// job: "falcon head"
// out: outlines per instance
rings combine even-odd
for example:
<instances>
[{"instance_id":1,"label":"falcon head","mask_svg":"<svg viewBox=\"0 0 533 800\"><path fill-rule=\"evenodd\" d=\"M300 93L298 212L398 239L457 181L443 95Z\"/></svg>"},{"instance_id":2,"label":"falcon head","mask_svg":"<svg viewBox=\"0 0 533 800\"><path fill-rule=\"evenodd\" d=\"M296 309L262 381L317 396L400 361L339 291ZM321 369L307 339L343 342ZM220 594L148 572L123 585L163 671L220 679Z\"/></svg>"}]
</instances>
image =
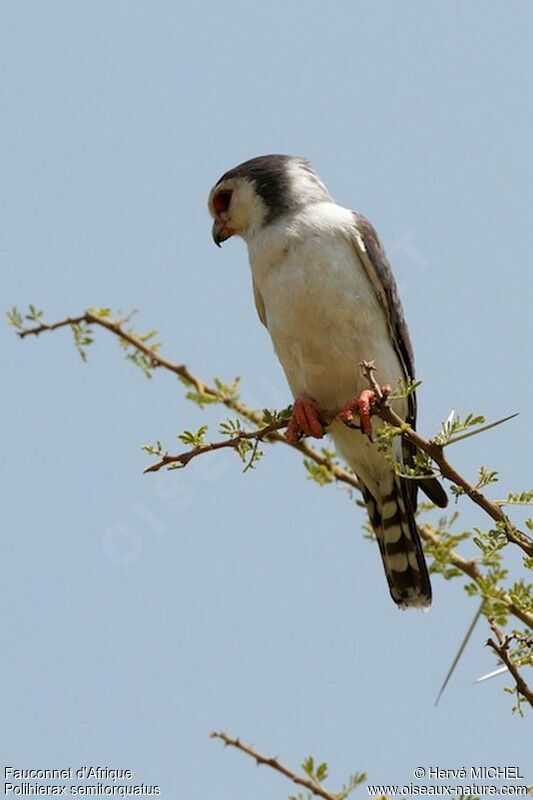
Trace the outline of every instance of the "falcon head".
<instances>
[{"instance_id":1,"label":"falcon head","mask_svg":"<svg viewBox=\"0 0 533 800\"><path fill-rule=\"evenodd\" d=\"M228 171L221 177L210 192L208 203L209 211L214 220L212 231L213 239L218 246L233 235L238 235L246 240L284 214L295 211L310 203L331 202L332 198L306 159L285 155L267 155L251 159Z\"/></svg>"}]
</instances>

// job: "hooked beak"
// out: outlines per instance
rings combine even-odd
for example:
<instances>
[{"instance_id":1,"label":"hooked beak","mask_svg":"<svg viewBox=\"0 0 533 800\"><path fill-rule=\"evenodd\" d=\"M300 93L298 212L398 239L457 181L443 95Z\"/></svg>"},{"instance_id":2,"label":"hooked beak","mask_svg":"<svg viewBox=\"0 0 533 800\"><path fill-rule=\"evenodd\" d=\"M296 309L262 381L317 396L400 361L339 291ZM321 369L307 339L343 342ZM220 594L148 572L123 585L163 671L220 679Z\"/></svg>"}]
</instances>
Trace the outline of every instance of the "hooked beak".
<instances>
[{"instance_id":1,"label":"hooked beak","mask_svg":"<svg viewBox=\"0 0 533 800\"><path fill-rule=\"evenodd\" d=\"M234 233L229 227L228 229L226 222L215 218L212 228L212 236L215 243L219 248L221 245L221 243L231 237Z\"/></svg>"}]
</instances>

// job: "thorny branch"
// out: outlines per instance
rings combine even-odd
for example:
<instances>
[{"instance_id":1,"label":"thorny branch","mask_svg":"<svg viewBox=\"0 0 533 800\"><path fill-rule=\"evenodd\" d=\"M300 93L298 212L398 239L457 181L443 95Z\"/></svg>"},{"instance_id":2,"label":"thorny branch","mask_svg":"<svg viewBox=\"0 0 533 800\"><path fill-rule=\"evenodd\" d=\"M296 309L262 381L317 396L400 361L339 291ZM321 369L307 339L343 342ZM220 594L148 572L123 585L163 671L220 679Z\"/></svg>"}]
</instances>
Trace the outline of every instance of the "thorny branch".
<instances>
[{"instance_id":1,"label":"thorny branch","mask_svg":"<svg viewBox=\"0 0 533 800\"><path fill-rule=\"evenodd\" d=\"M516 684L516 689L529 704L533 707L533 690L526 684L517 667L513 662L509 653L509 648L512 641L516 638L515 634L504 635L502 631L497 627L493 619L489 618L489 623L495 637L494 639L490 638L487 640L487 644L499 657L508 669Z\"/></svg>"},{"instance_id":2,"label":"thorny branch","mask_svg":"<svg viewBox=\"0 0 533 800\"><path fill-rule=\"evenodd\" d=\"M420 450L428 455L438 466L442 476L457 485L496 522L502 524L508 539L518 546L529 556L533 556L533 541L523 533L518 531L501 509L500 505L496 504L491 501L457 472L444 455L444 446L433 440L427 440L410 427L405 425L404 421L392 408L386 397L382 396L381 389L374 377L375 367L374 362L363 361L361 365L365 376L378 399L378 407L375 413L386 422L395 427L402 429L402 436Z\"/></svg>"},{"instance_id":3,"label":"thorny branch","mask_svg":"<svg viewBox=\"0 0 533 800\"><path fill-rule=\"evenodd\" d=\"M159 460L144 470L145 473L160 471L161 468L170 464L181 464L181 466L186 466L190 460L200 455L222 448L229 448L233 449L237 448L240 442L244 440L253 440L259 442L272 437L273 432L277 431L287 426L287 420L281 420L266 425L259 429L250 431L240 431L232 438L202 445L197 446L179 455L164 454Z\"/></svg>"},{"instance_id":4,"label":"thorny branch","mask_svg":"<svg viewBox=\"0 0 533 800\"><path fill-rule=\"evenodd\" d=\"M111 319L89 310L83 314L65 318L53 323L40 322L32 327L17 326L20 338L83 323L100 326L132 346L148 358L152 367L166 370L176 375L187 385L193 388L202 395L222 404L256 427L249 431L239 431L233 438L200 446L178 455L166 454L144 471L152 472L176 462L185 465L192 459L207 452L223 448L236 448L243 439L260 440L264 438L271 442L280 442L297 450L307 458L327 469L329 474L338 482L347 485L352 489L358 489L359 485L353 473L332 462L328 457L317 451L304 440L290 444L281 431L287 424L287 420L265 425L262 413L247 406L232 396L225 396L218 387L208 385L190 371L186 365L173 362L160 354L155 347L132 332L125 330L123 321ZM373 362L362 362L361 367L371 389L375 392L377 400L372 412L391 425L401 429L402 435L419 449L427 454L438 466L443 476L462 488L466 494L494 520L502 525L509 540L521 547L528 555L533 555L533 545L530 539L514 527L499 505L490 501L455 470L445 457L443 446L432 440L427 440L407 425L395 412L373 376L375 368ZM475 560L466 560L450 549L447 556L451 564L468 576L479 585L484 577ZM533 628L533 614L517 607L510 596L504 593L499 598L508 611L528 626ZM428 526L420 526L421 537L435 546L439 543L438 537Z\"/></svg>"},{"instance_id":5,"label":"thorny branch","mask_svg":"<svg viewBox=\"0 0 533 800\"><path fill-rule=\"evenodd\" d=\"M184 364L176 364L155 351L152 346L134 334L125 330L121 323L89 311L76 317L68 317L54 323L49 324L43 322L33 327L24 328L18 331L18 335L22 339L29 335L39 336L42 332L52 331L62 327L77 325L82 323L98 325L104 328L130 344L149 358L154 368L163 368L177 375L200 392L217 398L219 393L214 388L204 385L202 381L192 374Z\"/></svg>"},{"instance_id":6,"label":"thorny branch","mask_svg":"<svg viewBox=\"0 0 533 800\"><path fill-rule=\"evenodd\" d=\"M502 524L508 539L517 545L529 556L533 556L533 543L529 537L516 529L499 505L491 501L457 472L444 455L444 446L432 440L427 440L406 424L393 409L388 400L388 392L384 395L374 376L375 367L373 362L362 362L363 372L376 396L376 400L372 412L391 425L402 430L402 435L419 449L428 455L438 466L442 475L457 485L496 522ZM166 454L157 462L147 468L144 472L154 472L171 463L180 463L183 467L194 457L224 447L236 448L242 439L254 439L259 442L267 435L286 427L288 421L279 421L252 431L243 432L231 439L200 446L181 454L175 455ZM278 434L275 440L289 444L285 438ZM345 482L345 475L339 473L335 478ZM316 460L309 451L308 456ZM322 464L325 458L319 456ZM329 422L335 417L330 415ZM322 411L322 417L327 415ZM350 485L354 483L352 478Z\"/></svg>"},{"instance_id":7,"label":"thorny branch","mask_svg":"<svg viewBox=\"0 0 533 800\"><path fill-rule=\"evenodd\" d=\"M226 733L213 731L209 736L222 740L225 746L232 746L256 760L257 765L266 765L285 776L295 784L303 787L313 794L326 800L338 800L338 796L329 792L320 785L305 777L300 776L280 763L278 759L274 757L267 757L260 754L250 746L243 743L237 738L232 737Z\"/></svg>"}]
</instances>

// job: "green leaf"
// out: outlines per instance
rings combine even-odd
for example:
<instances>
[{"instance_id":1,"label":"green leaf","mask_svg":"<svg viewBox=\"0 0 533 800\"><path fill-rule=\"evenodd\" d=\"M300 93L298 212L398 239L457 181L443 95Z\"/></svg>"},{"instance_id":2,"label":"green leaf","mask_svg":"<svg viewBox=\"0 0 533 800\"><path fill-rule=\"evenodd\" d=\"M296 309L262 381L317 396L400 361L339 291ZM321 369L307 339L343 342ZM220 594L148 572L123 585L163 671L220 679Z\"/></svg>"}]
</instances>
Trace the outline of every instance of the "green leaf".
<instances>
[{"instance_id":1,"label":"green leaf","mask_svg":"<svg viewBox=\"0 0 533 800\"><path fill-rule=\"evenodd\" d=\"M399 379L397 383L397 388L389 396L389 400L403 399L414 393L418 387L422 384L422 381L409 379L406 381Z\"/></svg>"},{"instance_id":2,"label":"green leaf","mask_svg":"<svg viewBox=\"0 0 533 800\"><path fill-rule=\"evenodd\" d=\"M333 482L334 481L334 477L330 469L325 465L318 464L312 459L305 458L303 461L304 466L307 472L308 479L315 481L319 486L324 486Z\"/></svg>"},{"instance_id":3,"label":"green leaf","mask_svg":"<svg viewBox=\"0 0 533 800\"><path fill-rule=\"evenodd\" d=\"M37 310L35 306L30 303L29 306L29 310L25 317L27 320L39 323L43 315L43 311Z\"/></svg>"},{"instance_id":4,"label":"green leaf","mask_svg":"<svg viewBox=\"0 0 533 800\"><path fill-rule=\"evenodd\" d=\"M219 433L232 437L236 436L243 430L241 421L237 418L228 418L219 424Z\"/></svg>"},{"instance_id":5,"label":"green leaf","mask_svg":"<svg viewBox=\"0 0 533 800\"><path fill-rule=\"evenodd\" d=\"M178 439L187 445L191 445L193 447L199 447L205 444L205 435L208 429L208 425L204 423L196 432L192 432L187 430L180 434L178 434Z\"/></svg>"},{"instance_id":6,"label":"green leaf","mask_svg":"<svg viewBox=\"0 0 533 800\"><path fill-rule=\"evenodd\" d=\"M302 762L301 766L303 770L310 778L314 778L314 760L311 755Z\"/></svg>"},{"instance_id":7,"label":"green leaf","mask_svg":"<svg viewBox=\"0 0 533 800\"><path fill-rule=\"evenodd\" d=\"M216 377L214 379L215 386L219 393L220 400L227 401L231 401L235 402L238 401L239 397L238 389L240 381L240 376L236 376L231 382L227 383L223 382L220 378Z\"/></svg>"},{"instance_id":8,"label":"green leaf","mask_svg":"<svg viewBox=\"0 0 533 800\"><path fill-rule=\"evenodd\" d=\"M479 470L479 477L476 483L475 488L480 489L484 487L493 483L498 482L498 471L492 471L482 465Z\"/></svg>"},{"instance_id":9,"label":"green leaf","mask_svg":"<svg viewBox=\"0 0 533 800\"><path fill-rule=\"evenodd\" d=\"M13 306L11 310L7 311L6 313L8 320L11 325L19 330L23 329L24 325L24 319L21 313L16 306Z\"/></svg>"},{"instance_id":10,"label":"green leaf","mask_svg":"<svg viewBox=\"0 0 533 800\"><path fill-rule=\"evenodd\" d=\"M263 423L266 425L286 420L289 420L292 414L293 407L294 406L290 405L285 408L279 411L270 409L263 409L262 411Z\"/></svg>"},{"instance_id":11,"label":"green leaf","mask_svg":"<svg viewBox=\"0 0 533 800\"><path fill-rule=\"evenodd\" d=\"M112 313L112 309L109 307L91 307L86 310L95 316L103 318L109 318Z\"/></svg>"},{"instance_id":12,"label":"green leaf","mask_svg":"<svg viewBox=\"0 0 533 800\"><path fill-rule=\"evenodd\" d=\"M499 505L533 505L533 489L527 490L520 493L509 492L506 499L501 501L497 501ZM526 523L530 529L533 529L528 523L531 523L531 520L526 520Z\"/></svg>"},{"instance_id":13,"label":"green leaf","mask_svg":"<svg viewBox=\"0 0 533 800\"><path fill-rule=\"evenodd\" d=\"M454 435L474 427L481 425L486 421L483 415L468 414L462 421L459 416L452 412L446 421L442 423L441 429L433 439L434 444L444 445L448 444Z\"/></svg>"},{"instance_id":14,"label":"green leaf","mask_svg":"<svg viewBox=\"0 0 533 800\"><path fill-rule=\"evenodd\" d=\"M83 361L87 363L86 347L93 342L91 326L84 322L72 323L70 327L73 333L74 341L75 346Z\"/></svg>"},{"instance_id":15,"label":"green leaf","mask_svg":"<svg viewBox=\"0 0 533 800\"><path fill-rule=\"evenodd\" d=\"M256 463L263 457L264 453L263 451L259 449L259 442L260 440L256 438L252 447L248 448L247 452L251 452L247 460L243 457L244 464L243 473L244 473L251 469L255 469ZM242 440L248 442L246 443L250 444L250 440Z\"/></svg>"},{"instance_id":16,"label":"green leaf","mask_svg":"<svg viewBox=\"0 0 533 800\"><path fill-rule=\"evenodd\" d=\"M161 456L166 454L164 450L160 441L157 441L154 445L148 444L144 445L140 448L144 451L152 455Z\"/></svg>"},{"instance_id":17,"label":"green leaf","mask_svg":"<svg viewBox=\"0 0 533 800\"><path fill-rule=\"evenodd\" d=\"M210 394L193 389L186 393L186 398L203 409L206 405L215 404L221 402L219 398ZM188 381L184 380L181 376L178 376L181 382L185 383L186 385L190 385Z\"/></svg>"}]
</instances>

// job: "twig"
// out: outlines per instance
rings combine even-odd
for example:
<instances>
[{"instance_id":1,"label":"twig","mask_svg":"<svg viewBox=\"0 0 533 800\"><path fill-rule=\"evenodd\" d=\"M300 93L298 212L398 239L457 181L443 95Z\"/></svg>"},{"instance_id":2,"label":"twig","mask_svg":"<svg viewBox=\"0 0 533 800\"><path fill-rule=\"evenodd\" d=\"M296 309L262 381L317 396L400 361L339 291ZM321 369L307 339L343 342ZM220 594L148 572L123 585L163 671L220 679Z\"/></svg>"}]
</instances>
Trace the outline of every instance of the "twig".
<instances>
[{"instance_id":1,"label":"twig","mask_svg":"<svg viewBox=\"0 0 533 800\"><path fill-rule=\"evenodd\" d=\"M258 765L266 765L285 776L295 784L303 787L316 796L328 800L338 800L338 796L329 792L321 786L308 778L300 776L280 763L278 759L274 757L267 757L260 754L250 746L243 743L237 738L232 737L226 733L213 731L210 735L211 738L216 738L222 740L225 746L231 746L239 750L254 759Z\"/></svg>"},{"instance_id":2,"label":"twig","mask_svg":"<svg viewBox=\"0 0 533 800\"><path fill-rule=\"evenodd\" d=\"M499 505L491 501L457 472L444 455L444 446L432 440L427 440L410 427L406 426L404 421L392 408L386 397L383 396L380 388L374 376L375 368L374 362L363 361L361 365L364 375L378 399L378 406L374 412L382 419L393 426L402 429L402 436L407 440L429 456L438 465L441 475L462 488L466 495L486 512L493 520L502 525L508 540L520 547L529 556L533 556L533 541L515 527L504 513Z\"/></svg>"},{"instance_id":3,"label":"twig","mask_svg":"<svg viewBox=\"0 0 533 800\"><path fill-rule=\"evenodd\" d=\"M489 618L489 624L495 636L496 641L490 637L487 641L487 645L491 647L500 658L507 668L515 680L517 690L528 703L533 707L533 691L526 683L520 674L516 666L511 659L508 651L511 641L516 637L512 634L506 636L496 625L493 619Z\"/></svg>"},{"instance_id":4,"label":"twig","mask_svg":"<svg viewBox=\"0 0 533 800\"><path fill-rule=\"evenodd\" d=\"M88 314L86 313L75 317L67 317L54 323L45 323L43 322L36 326L32 327L23 328L17 331L17 335L22 339L30 335L38 336L41 332L52 331L62 327L80 324L80 323L89 321L87 320Z\"/></svg>"},{"instance_id":5,"label":"twig","mask_svg":"<svg viewBox=\"0 0 533 800\"><path fill-rule=\"evenodd\" d=\"M224 448L231 448L236 449L241 441L254 439L257 443L279 429L286 427L288 421L284 420L280 420L269 424L259 429L250 431L241 431L232 438L197 446L190 450L178 455L173 455L167 454L163 455L159 461L151 465L144 470L144 473L155 472L159 471L163 467L175 463L179 463L183 466L187 465L189 461L198 456L209 452Z\"/></svg>"},{"instance_id":6,"label":"twig","mask_svg":"<svg viewBox=\"0 0 533 800\"><path fill-rule=\"evenodd\" d=\"M219 395L216 389L204 385L202 381L192 374L184 364L176 364L158 353L148 344L135 334L125 330L119 321L115 321L87 310L85 313L76 317L68 317L54 323L49 324L44 322L34 327L23 328L17 332L21 339L31 335L37 336L43 332L53 331L59 328L85 323L89 325L94 324L104 328L130 344L138 350L148 356L154 368L160 367L172 372L194 387L200 392L214 397Z\"/></svg>"},{"instance_id":7,"label":"twig","mask_svg":"<svg viewBox=\"0 0 533 800\"><path fill-rule=\"evenodd\" d=\"M174 455L166 453L156 462L145 469L143 473L157 472L162 468L176 462L186 466L191 459L208 452L224 448L237 448L241 440L248 439L259 441L267 437L270 443L283 443L297 450L320 466L326 467L335 480L347 484L353 489L360 490L360 485L354 474L336 464L332 463L328 457L320 453L303 441L293 443L288 441L283 435L278 432L287 426L288 420L276 422L255 430L241 432L233 438L205 444L179 454ZM246 419L250 418L236 408L244 409L243 405L239 403L234 404L229 401L225 405ZM261 418L260 413L253 411L257 416Z\"/></svg>"}]
</instances>

